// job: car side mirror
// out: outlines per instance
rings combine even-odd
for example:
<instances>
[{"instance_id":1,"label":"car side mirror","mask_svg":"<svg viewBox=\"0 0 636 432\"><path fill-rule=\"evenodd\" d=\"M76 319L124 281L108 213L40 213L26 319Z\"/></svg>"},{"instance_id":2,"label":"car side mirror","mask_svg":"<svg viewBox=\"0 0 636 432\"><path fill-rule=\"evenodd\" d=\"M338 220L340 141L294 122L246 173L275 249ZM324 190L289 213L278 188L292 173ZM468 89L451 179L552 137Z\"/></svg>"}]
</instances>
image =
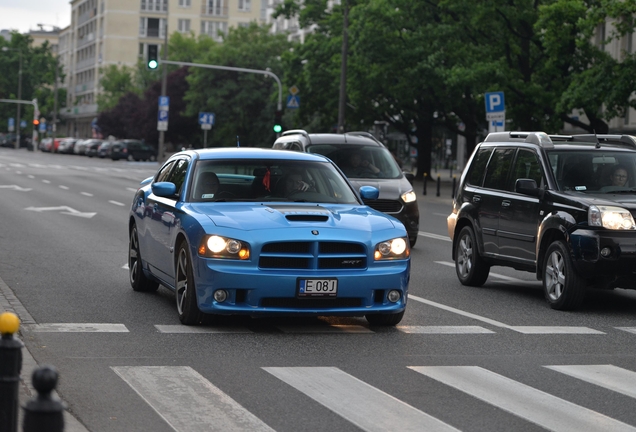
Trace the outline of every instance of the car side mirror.
<instances>
[{"instance_id":1,"label":"car side mirror","mask_svg":"<svg viewBox=\"0 0 636 432\"><path fill-rule=\"evenodd\" d=\"M176 193L176 185L171 182L157 182L153 183L151 187L153 194L160 197L173 197Z\"/></svg>"},{"instance_id":2,"label":"car side mirror","mask_svg":"<svg viewBox=\"0 0 636 432\"><path fill-rule=\"evenodd\" d=\"M406 179L407 179L412 185L415 178L415 176L414 174L410 172L404 171L403 173Z\"/></svg>"},{"instance_id":3,"label":"car side mirror","mask_svg":"<svg viewBox=\"0 0 636 432\"><path fill-rule=\"evenodd\" d=\"M362 186L359 191L362 198L368 200L374 200L378 199L379 195L379 191L377 188L370 186Z\"/></svg>"},{"instance_id":4,"label":"car side mirror","mask_svg":"<svg viewBox=\"0 0 636 432\"><path fill-rule=\"evenodd\" d=\"M542 191L537 185L536 181L532 179L517 179L515 183L515 192L526 195L534 196L538 197L541 195Z\"/></svg>"}]
</instances>

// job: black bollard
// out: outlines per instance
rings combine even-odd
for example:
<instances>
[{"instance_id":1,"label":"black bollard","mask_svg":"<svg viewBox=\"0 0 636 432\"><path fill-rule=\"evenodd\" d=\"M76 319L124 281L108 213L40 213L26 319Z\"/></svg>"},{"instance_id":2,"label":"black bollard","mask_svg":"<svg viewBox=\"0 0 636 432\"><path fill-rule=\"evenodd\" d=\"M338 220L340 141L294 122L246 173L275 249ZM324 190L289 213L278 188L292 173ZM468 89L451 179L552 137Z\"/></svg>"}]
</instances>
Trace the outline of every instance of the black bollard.
<instances>
[{"instance_id":1,"label":"black bollard","mask_svg":"<svg viewBox=\"0 0 636 432\"><path fill-rule=\"evenodd\" d=\"M453 176L452 189L452 191L451 198L455 199L456 185L456 176Z\"/></svg>"},{"instance_id":2,"label":"black bollard","mask_svg":"<svg viewBox=\"0 0 636 432\"><path fill-rule=\"evenodd\" d=\"M18 420L20 373L22 365L22 352L23 342L13 336L19 329L19 318L14 313L6 312L0 315L0 333L2 333L0 340L0 431L17 432Z\"/></svg>"},{"instance_id":3,"label":"black bollard","mask_svg":"<svg viewBox=\"0 0 636 432\"><path fill-rule=\"evenodd\" d=\"M423 175L423 195L426 195L427 193L427 186L428 174L425 172Z\"/></svg>"},{"instance_id":4,"label":"black bollard","mask_svg":"<svg viewBox=\"0 0 636 432\"><path fill-rule=\"evenodd\" d=\"M25 412L23 423L23 432L63 432L64 428L64 413L65 407L64 403L52 394L57 385L58 377L57 370L52 366L45 365L37 369L33 373L32 380L33 386L38 393L37 397L29 401L24 407Z\"/></svg>"},{"instance_id":5,"label":"black bollard","mask_svg":"<svg viewBox=\"0 0 636 432\"><path fill-rule=\"evenodd\" d=\"M438 173L437 182L437 189L436 196L439 197L440 197L441 178L439 174Z\"/></svg>"}]
</instances>

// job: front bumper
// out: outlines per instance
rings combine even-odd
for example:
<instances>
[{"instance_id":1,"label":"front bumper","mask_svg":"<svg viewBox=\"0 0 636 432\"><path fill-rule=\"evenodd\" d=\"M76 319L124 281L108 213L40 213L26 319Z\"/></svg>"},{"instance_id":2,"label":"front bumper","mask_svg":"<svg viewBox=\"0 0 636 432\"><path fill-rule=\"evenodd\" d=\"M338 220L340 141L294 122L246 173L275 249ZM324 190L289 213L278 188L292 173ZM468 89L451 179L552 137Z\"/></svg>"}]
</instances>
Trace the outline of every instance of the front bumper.
<instances>
[{"instance_id":1,"label":"front bumper","mask_svg":"<svg viewBox=\"0 0 636 432\"><path fill-rule=\"evenodd\" d=\"M611 286L619 286L627 288L636 288L636 232L632 231L610 230L578 230L570 235L570 242L574 264L578 272L585 277L604 281Z\"/></svg>"},{"instance_id":2,"label":"front bumper","mask_svg":"<svg viewBox=\"0 0 636 432\"><path fill-rule=\"evenodd\" d=\"M351 270L321 271L261 270L248 263L204 258L197 258L195 268L195 283L199 308L202 312L226 315L238 314L245 315L300 315L359 316L376 313L399 313L405 309L407 300L410 269L410 261L396 261L376 264L366 269ZM338 278L338 295L334 298L298 298L297 293L298 278ZM228 298L223 303L216 302L213 297L214 292L219 289L227 290ZM400 300L394 303L388 301L387 294L389 290L399 290L401 294Z\"/></svg>"}]
</instances>

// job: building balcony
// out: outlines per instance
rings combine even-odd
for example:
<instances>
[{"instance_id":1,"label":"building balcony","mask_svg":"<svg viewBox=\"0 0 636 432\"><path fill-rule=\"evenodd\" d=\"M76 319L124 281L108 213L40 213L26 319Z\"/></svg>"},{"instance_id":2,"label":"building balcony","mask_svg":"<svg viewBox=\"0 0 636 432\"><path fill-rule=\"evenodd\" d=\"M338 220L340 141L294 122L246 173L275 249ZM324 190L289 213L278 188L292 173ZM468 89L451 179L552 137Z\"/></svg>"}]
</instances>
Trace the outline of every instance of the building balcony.
<instances>
[{"instance_id":1,"label":"building balcony","mask_svg":"<svg viewBox=\"0 0 636 432\"><path fill-rule=\"evenodd\" d=\"M95 8L85 12L78 17L78 21L77 25L79 26L85 23L90 20L96 16L97 16L97 8Z\"/></svg>"},{"instance_id":2,"label":"building balcony","mask_svg":"<svg viewBox=\"0 0 636 432\"><path fill-rule=\"evenodd\" d=\"M82 93L90 92L94 91L95 85L94 81L92 81L87 83L81 84L75 86L75 94Z\"/></svg>"},{"instance_id":3,"label":"building balcony","mask_svg":"<svg viewBox=\"0 0 636 432\"><path fill-rule=\"evenodd\" d=\"M98 111L98 104L87 104L85 105L80 105L64 108L60 110L60 116L64 118L73 118L89 116L95 116Z\"/></svg>"},{"instance_id":4,"label":"building balcony","mask_svg":"<svg viewBox=\"0 0 636 432\"><path fill-rule=\"evenodd\" d=\"M208 5L204 4L201 10L202 10L201 14L206 17L228 18L228 7L224 6Z\"/></svg>"}]
</instances>

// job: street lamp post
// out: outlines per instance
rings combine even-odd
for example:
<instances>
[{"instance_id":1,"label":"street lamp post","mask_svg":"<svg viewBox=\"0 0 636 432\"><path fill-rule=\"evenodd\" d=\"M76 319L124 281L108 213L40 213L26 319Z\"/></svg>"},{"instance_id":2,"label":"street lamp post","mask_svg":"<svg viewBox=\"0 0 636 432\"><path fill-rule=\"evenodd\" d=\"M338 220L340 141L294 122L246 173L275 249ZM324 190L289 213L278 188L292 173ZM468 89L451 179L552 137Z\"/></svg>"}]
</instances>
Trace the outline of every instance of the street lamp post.
<instances>
[{"instance_id":1,"label":"street lamp post","mask_svg":"<svg viewBox=\"0 0 636 432\"><path fill-rule=\"evenodd\" d=\"M22 89L22 50L14 48L2 47L2 51L17 51L19 55L18 85L18 92L17 99L20 100L22 99L21 95ZM17 103L16 128L16 138L15 149L19 149L20 141L20 125L21 105Z\"/></svg>"}]
</instances>

